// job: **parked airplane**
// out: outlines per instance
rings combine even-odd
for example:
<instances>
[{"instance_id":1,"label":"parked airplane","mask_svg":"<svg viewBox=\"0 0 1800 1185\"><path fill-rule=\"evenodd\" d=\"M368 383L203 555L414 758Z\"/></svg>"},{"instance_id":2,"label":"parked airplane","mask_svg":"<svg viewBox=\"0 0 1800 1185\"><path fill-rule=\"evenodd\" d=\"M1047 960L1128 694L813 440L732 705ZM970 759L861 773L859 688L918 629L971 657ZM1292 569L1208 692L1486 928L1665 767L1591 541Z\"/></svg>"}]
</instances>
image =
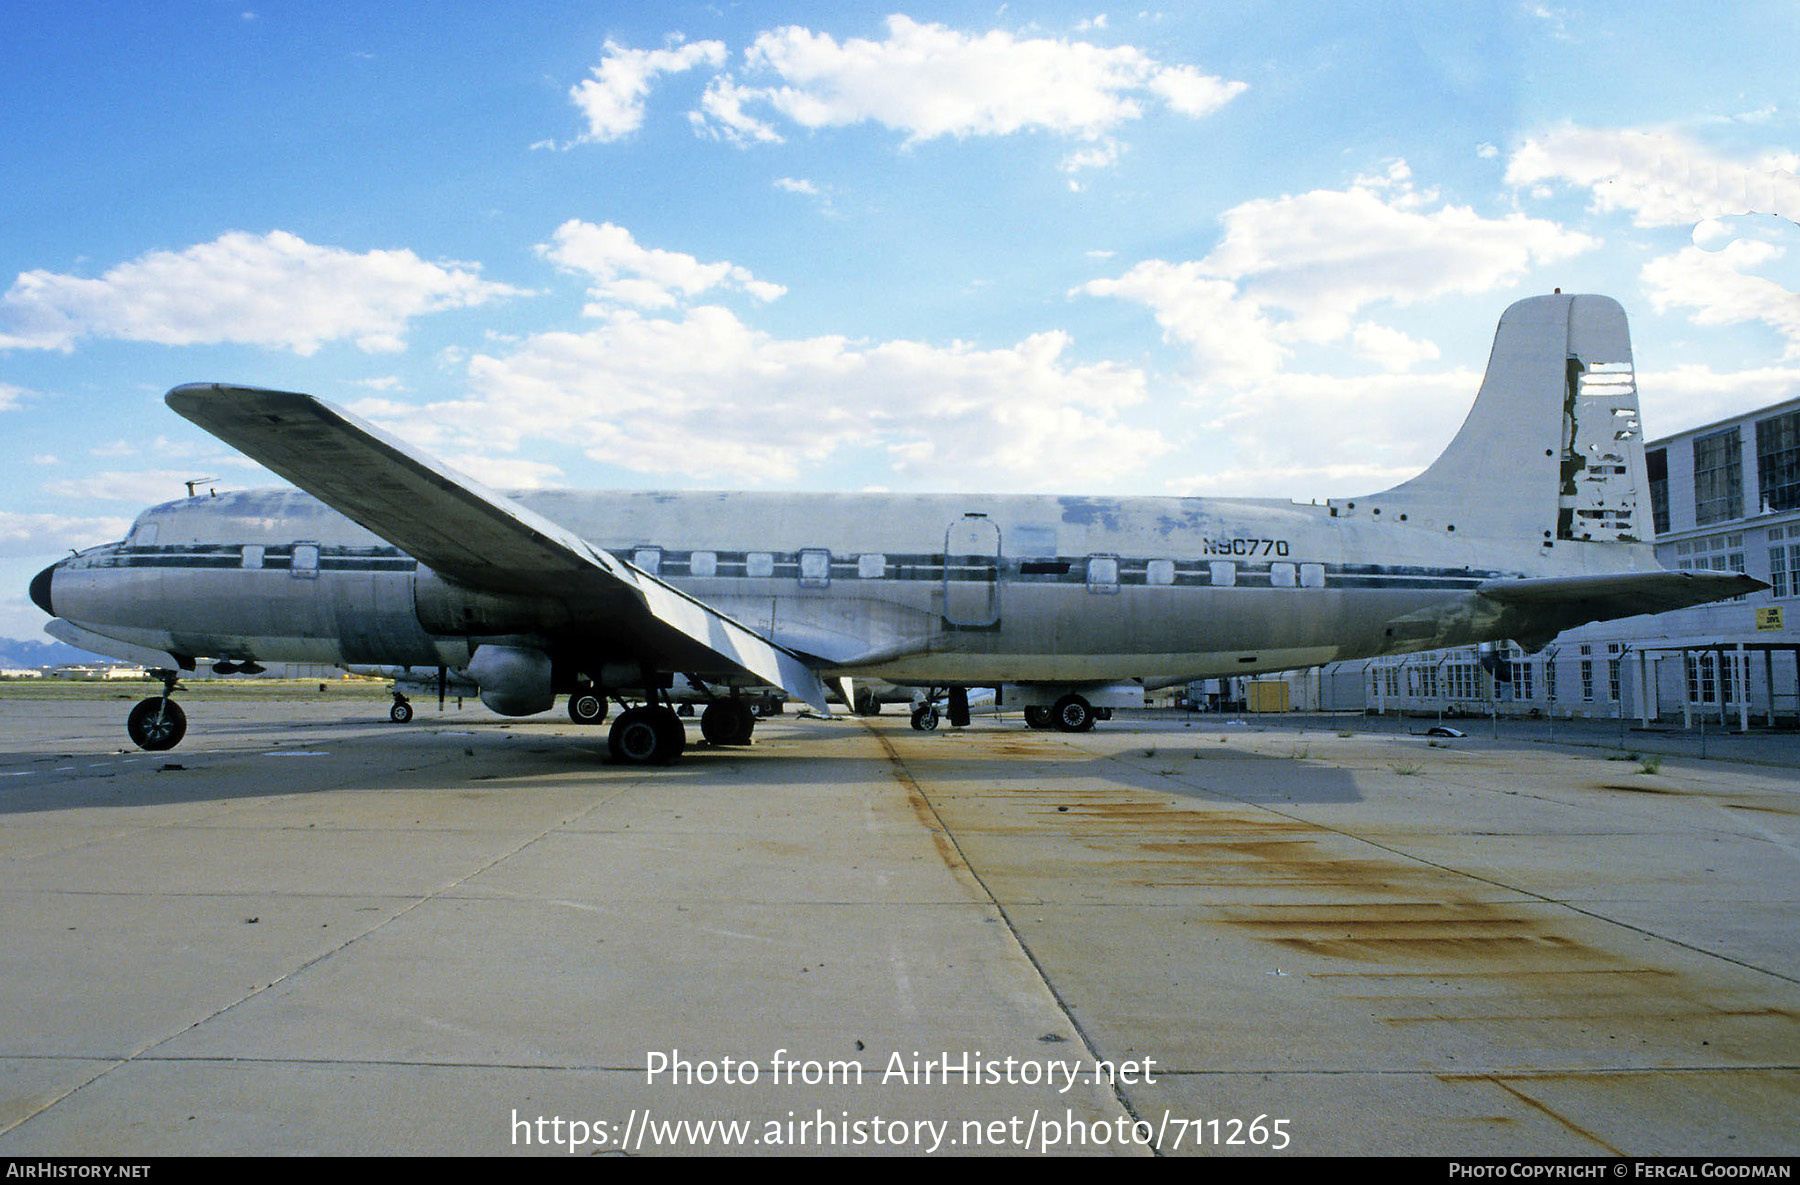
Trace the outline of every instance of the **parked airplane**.
<instances>
[{"instance_id":1,"label":"parked airplane","mask_svg":"<svg viewBox=\"0 0 1800 1185\"><path fill-rule=\"evenodd\" d=\"M1608 297L1556 295L1525 299L1504 312L1478 399L1448 449L1422 475L1381 493L1312 505L1255 499L846 494L493 492L348 414L306 395L204 383L170 390L167 405L301 488L186 498L145 510L125 539L62 559L30 582L55 637L159 669L165 690L132 708L127 731L145 749L173 747L186 722L170 691L200 655L234 663L284 661L424 667L465 672L490 708L507 716L544 712L560 693L642 699L615 719L608 740L616 760L643 764L674 761L686 735L664 692L678 673L712 696L701 729L716 744L748 741L754 721L741 692L767 686L827 711L825 681L853 703L851 679L872 678L948 696L952 723L966 722L968 688L990 687L1038 726L1085 730L1099 708L1141 703L1146 688L1505 638L1534 649L1573 625L1717 600L1766 587L1742 574L1661 570L1648 545L1642 438L1625 313Z\"/></svg>"}]
</instances>

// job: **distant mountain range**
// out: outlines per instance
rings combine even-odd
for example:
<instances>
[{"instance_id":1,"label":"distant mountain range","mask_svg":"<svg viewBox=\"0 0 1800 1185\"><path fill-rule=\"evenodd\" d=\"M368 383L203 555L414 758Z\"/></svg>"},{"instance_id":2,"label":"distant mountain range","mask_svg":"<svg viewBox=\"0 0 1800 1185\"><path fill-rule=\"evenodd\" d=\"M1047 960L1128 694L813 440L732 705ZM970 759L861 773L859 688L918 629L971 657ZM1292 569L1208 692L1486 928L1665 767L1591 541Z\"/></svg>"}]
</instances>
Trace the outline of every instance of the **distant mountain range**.
<instances>
[{"instance_id":1,"label":"distant mountain range","mask_svg":"<svg viewBox=\"0 0 1800 1185\"><path fill-rule=\"evenodd\" d=\"M114 660L75 648L62 642L48 641L43 642L0 637L0 667L15 668L32 668L72 663L109 662Z\"/></svg>"}]
</instances>

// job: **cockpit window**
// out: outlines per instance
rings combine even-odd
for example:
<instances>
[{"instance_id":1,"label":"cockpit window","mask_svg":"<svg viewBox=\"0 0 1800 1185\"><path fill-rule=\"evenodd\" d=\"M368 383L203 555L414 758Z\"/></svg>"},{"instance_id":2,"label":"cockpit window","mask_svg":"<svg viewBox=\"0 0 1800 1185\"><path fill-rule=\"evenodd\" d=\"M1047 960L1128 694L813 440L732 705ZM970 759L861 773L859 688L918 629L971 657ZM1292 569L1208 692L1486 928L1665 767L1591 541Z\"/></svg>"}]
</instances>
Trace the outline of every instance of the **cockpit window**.
<instances>
[{"instance_id":1,"label":"cockpit window","mask_svg":"<svg viewBox=\"0 0 1800 1185\"><path fill-rule=\"evenodd\" d=\"M128 546L137 547L146 547L155 545L158 533L158 524L154 522L140 522L133 529L126 542Z\"/></svg>"}]
</instances>

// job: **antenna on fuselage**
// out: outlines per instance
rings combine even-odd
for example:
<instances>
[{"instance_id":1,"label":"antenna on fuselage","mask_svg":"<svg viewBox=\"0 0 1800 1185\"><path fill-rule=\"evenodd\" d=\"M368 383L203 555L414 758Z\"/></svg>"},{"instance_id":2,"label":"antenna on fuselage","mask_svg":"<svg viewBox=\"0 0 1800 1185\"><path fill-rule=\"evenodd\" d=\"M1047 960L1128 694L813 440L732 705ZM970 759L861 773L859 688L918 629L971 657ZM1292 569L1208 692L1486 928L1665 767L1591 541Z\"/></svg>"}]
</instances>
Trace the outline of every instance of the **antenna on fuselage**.
<instances>
[{"instance_id":1,"label":"antenna on fuselage","mask_svg":"<svg viewBox=\"0 0 1800 1185\"><path fill-rule=\"evenodd\" d=\"M196 496L196 487L204 483L217 481L218 477L204 477L202 478L188 480L184 482L187 489L187 495L190 499ZM216 497L216 489L209 487L208 492L209 497Z\"/></svg>"}]
</instances>

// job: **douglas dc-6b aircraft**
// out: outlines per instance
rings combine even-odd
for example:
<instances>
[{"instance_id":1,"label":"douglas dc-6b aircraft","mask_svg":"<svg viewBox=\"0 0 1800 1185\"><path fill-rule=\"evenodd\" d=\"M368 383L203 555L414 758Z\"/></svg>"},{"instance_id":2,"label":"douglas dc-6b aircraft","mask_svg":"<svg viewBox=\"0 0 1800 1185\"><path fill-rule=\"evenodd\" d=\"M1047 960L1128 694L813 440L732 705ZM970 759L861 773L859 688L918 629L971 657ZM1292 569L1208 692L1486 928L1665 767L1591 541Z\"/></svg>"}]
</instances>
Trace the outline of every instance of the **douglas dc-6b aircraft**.
<instances>
[{"instance_id":1,"label":"douglas dc-6b aircraft","mask_svg":"<svg viewBox=\"0 0 1800 1185\"><path fill-rule=\"evenodd\" d=\"M80 552L39 573L29 589L59 639L150 665L165 688L131 710L127 731L142 748L172 748L186 729L171 690L200 656L231 664L283 661L427 668L466 679L496 713L542 713L567 693L575 714L604 715L605 696L646 700L617 716L608 738L614 759L639 765L673 762L686 738L666 691L678 675L711 697L701 729L713 744L747 743L754 723L743 692L772 687L827 712L826 681L847 701L858 678L947 693L952 723L966 723L969 688L991 688L1036 727L1085 730L1099 709L1141 703L1146 688L1505 638L1534 649L1575 624L1698 604L1767 587L1738 573L1662 570L1652 556L1640 494L1644 460L1626 317L1608 297L1553 295L1519 301L1502 316L1482 388L1460 432L1424 474L1382 493L1312 505L1270 500L951 495L581 492L495 493L342 411L306 395L208 383L170 390L167 405L300 488L186 498L144 511L125 540Z\"/></svg>"}]
</instances>

